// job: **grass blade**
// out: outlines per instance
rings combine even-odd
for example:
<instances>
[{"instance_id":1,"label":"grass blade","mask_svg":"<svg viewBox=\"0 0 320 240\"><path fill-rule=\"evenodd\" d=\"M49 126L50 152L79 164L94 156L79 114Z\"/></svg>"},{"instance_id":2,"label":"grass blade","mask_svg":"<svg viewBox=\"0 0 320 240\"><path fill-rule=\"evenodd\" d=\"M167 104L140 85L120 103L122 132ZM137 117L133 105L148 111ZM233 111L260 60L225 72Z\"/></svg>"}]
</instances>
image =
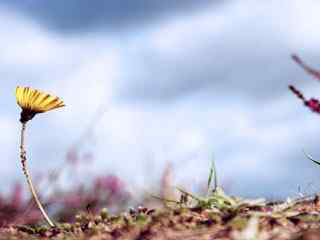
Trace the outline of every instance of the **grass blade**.
<instances>
[{"instance_id":1,"label":"grass blade","mask_svg":"<svg viewBox=\"0 0 320 240\"><path fill-rule=\"evenodd\" d=\"M163 198L155 195L150 195L151 197L164 202L172 203L179 204L179 201L174 200L170 199Z\"/></svg>"},{"instance_id":2,"label":"grass blade","mask_svg":"<svg viewBox=\"0 0 320 240\"><path fill-rule=\"evenodd\" d=\"M197 201L202 201L202 199L201 199L198 197L197 197L194 195L178 187L175 188L179 191L179 192L188 196Z\"/></svg>"},{"instance_id":3,"label":"grass blade","mask_svg":"<svg viewBox=\"0 0 320 240\"><path fill-rule=\"evenodd\" d=\"M305 152L305 150L303 150L304 155L310 160L317 164L318 165L320 165L320 161L319 160L315 160L312 156Z\"/></svg>"},{"instance_id":4,"label":"grass blade","mask_svg":"<svg viewBox=\"0 0 320 240\"><path fill-rule=\"evenodd\" d=\"M211 183L214 178L214 184L213 193L217 188L217 177L215 164L214 160L212 160L209 174L207 185L207 196L209 195Z\"/></svg>"}]
</instances>

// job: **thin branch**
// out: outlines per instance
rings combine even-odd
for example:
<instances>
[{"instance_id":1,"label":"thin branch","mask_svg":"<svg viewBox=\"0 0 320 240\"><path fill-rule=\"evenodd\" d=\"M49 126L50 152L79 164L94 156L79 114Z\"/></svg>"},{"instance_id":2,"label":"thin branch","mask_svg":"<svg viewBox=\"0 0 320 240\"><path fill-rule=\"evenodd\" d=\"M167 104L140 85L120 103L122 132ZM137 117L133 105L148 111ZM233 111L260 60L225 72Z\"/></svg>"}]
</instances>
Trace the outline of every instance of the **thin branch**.
<instances>
[{"instance_id":1,"label":"thin branch","mask_svg":"<svg viewBox=\"0 0 320 240\"><path fill-rule=\"evenodd\" d=\"M295 95L296 95L296 97L300 99L305 103L306 103L306 100L304 96L301 91L296 88L292 85L289 85L289 88L291 92Z\"/></svg>"},{"instance_id":2,"label":"thin branch","mask_svg":"<svg viewBox=\"0 0 320 240\"><path fill-rule=\"evenodd\" d=\"M292 54L291 57L293 60L294 61L301 67L309 74L318 80L320 80L320 71L313 68L312 68L305 63L300 57L294 54Z\"/></svg>"}]
</instances>

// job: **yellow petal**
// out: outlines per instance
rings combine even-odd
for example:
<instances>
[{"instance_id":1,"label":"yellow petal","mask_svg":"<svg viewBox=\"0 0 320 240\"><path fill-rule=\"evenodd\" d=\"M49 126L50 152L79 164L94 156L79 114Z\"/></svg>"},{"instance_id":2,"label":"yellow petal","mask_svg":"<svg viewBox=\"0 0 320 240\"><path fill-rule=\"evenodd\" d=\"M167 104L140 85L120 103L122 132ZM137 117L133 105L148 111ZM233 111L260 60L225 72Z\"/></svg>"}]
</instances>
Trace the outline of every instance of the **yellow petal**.
<instances>
[{"instance_id":1,"label":"yellow petal","mask_svg":"<svg viewBox=\"0 0 320 240\"><path fill-rule=\"evenodd\" d=\"M19 106L24 110L26 110L30 112L39 113L49 111L54 109L57 108L65 106L62 100L55 96L42 92L38 90L27 87L17 87L16 90L16 99Z\"/></svg>"}]
</instances>

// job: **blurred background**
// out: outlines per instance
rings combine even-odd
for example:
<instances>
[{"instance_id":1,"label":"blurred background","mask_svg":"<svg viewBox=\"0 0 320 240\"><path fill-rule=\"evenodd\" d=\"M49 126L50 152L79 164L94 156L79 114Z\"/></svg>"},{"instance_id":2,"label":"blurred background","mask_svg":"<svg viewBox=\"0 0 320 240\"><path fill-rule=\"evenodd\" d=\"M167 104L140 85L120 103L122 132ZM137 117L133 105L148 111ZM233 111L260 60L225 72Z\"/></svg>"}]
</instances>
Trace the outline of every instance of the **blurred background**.
<instances>
[{"instance_id":1,"label":"blurred background","mask_svg":"<svg viewBox=\"0 0 320 240\"><path fill-rule=\"evenodd\" d=\"M27 128L27 148L30 170L36 182L50 173L60 174L55 186L65 189L92 181L99 176L111 176L125 184L128 192L136 197L143 193L157 193L161 184L170 175L170 186L186 186L188 190L198 192L205 188L211 160L215 159L220 183L228 193L248 197L263 197L274 199L296 196L300 193L309 194L320 190L320 169L304 156L302 149L320 160L319 140L320 116L311 112L288 90L288 85L293 84L303 91L307 97L319 96L320 85L291 60L290 55L296 53L311 66L320 69L319 47L320 39L320 2L316 0L271 0L265 1L241 0L160 0L113 0L103 1L83 0L53 1L31 0L1 0L0 5L0 77L1 81L0 136L1 149L0 190L8 195L15 183L21 182L23 189L27 190L21 169L18 151L20 125L18 121L20 112L15 100L14 92L16 85L27 86L47 91L62 98L67 103L65 108L36 116Z\"/></svg>"}]
</instances>

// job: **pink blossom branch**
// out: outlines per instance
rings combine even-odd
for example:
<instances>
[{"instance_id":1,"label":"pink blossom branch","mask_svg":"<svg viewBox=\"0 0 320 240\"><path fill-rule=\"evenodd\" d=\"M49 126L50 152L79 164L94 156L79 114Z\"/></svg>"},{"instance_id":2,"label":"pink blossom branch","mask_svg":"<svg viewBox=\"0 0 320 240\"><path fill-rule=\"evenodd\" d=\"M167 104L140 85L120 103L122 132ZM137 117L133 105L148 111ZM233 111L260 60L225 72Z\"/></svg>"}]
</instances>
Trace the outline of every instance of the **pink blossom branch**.
<instances>
[{"instance_id":1,"label":"pink blossom branch","mask_svg":"<svg viewBox=\"0 0 320 240\"><path fill-rule=\"evenodd\" d=\"M297 97L298 98L302 100L304 104L305 105L312 111L318 113L320 113L320 103L318 99L312 98L308 100L306 100L302 93L297 89L294 86L290 85L289 84L289 88Z\"/></svg>"}]
</instances>

